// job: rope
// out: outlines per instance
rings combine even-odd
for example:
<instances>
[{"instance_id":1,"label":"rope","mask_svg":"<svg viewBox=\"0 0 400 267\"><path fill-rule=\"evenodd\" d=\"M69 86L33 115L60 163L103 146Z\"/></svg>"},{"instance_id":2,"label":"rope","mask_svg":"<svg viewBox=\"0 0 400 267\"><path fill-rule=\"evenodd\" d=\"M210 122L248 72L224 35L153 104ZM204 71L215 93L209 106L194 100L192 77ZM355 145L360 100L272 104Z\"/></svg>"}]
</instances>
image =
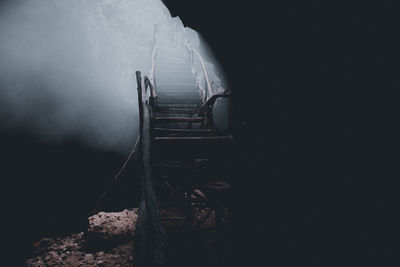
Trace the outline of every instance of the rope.
<instances>
[{"instance_id":1,"label":"rope","mask_svg":"<svg viewBox=\"0 0 400 267\"><path fill-rule=\"evenodd\" d=\"M96 213L98 209L98 208L108 192L114 183L120 176L121 174L124 170L127 164L135 153L137 152L137 148L139 144L140 140L140 135L139 135L133 148L128 157L120 169L111 181L106 189L100 197L96 204L96 205L92 212L92 215Z\"/></svg>"}]
</instances>

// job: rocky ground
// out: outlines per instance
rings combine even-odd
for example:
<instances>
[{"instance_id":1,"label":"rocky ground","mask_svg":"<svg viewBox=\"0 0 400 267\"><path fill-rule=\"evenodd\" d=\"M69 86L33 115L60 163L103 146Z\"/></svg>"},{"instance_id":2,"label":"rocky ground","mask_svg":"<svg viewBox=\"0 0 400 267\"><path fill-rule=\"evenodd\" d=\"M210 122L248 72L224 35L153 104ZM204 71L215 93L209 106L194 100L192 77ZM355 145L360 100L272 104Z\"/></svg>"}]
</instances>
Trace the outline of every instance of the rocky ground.
<instances>
[{"instance_id":1,"label":"rocky ground","mask_svg":"<svg viewBox=\"0 0 400 267\"><path fill-rule=\"evenodd\" d=\"M137 216L137 209L125 210L121 212L111 212L109 213L101 212L89 218L89 224L87 233L83 233L73 234L64 238L44 238L34 244L34 257L26 261L26 265L35 267L44 266L133 266L133 245L134 227Z\"/></svg>"},{"instance_id":2,"label":"rocky ground","mask_svg":"<svg viewBox=\"0 0 400 267\"><path fill-rule=\"evenodd\" d=\"M26 260L26 265L34 267L49 266L133 266L133 240L135 229L135 225L138 215L138 209L126 210L119 212L101 212L88 218L88 231L70 235L64 238L44 238L34 244L34 253L32 258ZM216 225L214 210L204 207L202 208L193 208L191 218L192 230L204 230L212 232ZM161 214L164 226L171 230L175 229L179 232L187 226L187 217L179 210L171 208L161 210ZM195 237L190 237L189 240L200 245L193 250L200 251L210 251L215 254L213 247L214 239L204 235L203 241L198 240L194 242ZM227 216L229 212L226 208L223 213ZM178 251L183 251L187 245L182 242L185 246ZM199 266L208 266L199 263ZM223 218L222 223L227 223ZM188 233L182 235L187 237ZM202 241L205 245L201 246Z\"/></svg>"}]
</instances>

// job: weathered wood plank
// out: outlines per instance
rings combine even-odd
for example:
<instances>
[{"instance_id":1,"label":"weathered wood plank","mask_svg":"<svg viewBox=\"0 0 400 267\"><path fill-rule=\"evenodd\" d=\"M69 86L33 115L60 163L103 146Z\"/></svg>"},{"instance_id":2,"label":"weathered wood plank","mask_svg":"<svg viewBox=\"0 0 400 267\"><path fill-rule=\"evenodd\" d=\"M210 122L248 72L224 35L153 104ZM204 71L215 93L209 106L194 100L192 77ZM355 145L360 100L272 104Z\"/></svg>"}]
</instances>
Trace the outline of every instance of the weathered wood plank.
<instances>
[{"instance_id":1,"label":"weathered wood plank","mask_svg":"<svg viewBox=\"0 0 400 267\"><path fill-rule=\"evenodd\" d=\"M190 118L184 117L156 117L155 120L157 122L184 122L199 123L204 121L207 119L204 117L194 117Z\"/></svg>"},{"instance_id":2,"label":"weathered wood plank","mask_svg":"<svg viewBox=\"0 0 400 267\"><path fill-rule=\"evenodd\" d=\"M206 141L210 140L221 141L230 141L232 140L232 136L193 136L189 137L185 136L174 137L170 136L172 137L155 137L155 141L178 141L183 140L187 141L202 140Z\"/></svg>"},{"instance_id":3,"label":"weathered wood plank","mask_svg":"<svg viewBox=\"0 0 400 267\"><path fill-rule=\"evenodd\" d=\"M201 136L208 135L212 133L212 130L210 129L180 129L160 128L155 128L155 136L168 136L172 135L189 136Z\"/></svg>"},{"instance_id":4,"label":"weathered wood plank","mask_svg":"<svg viewBox=\"0 0 400 267\"><path fill-rule=\"evenodd\" d=\"M160 105L169 104L179 104L183 103L188 104L195 104L200 105L201 103L201 102L200 98L183 99L175 98L162 98L157 100Z\"/></svg>"},{"instance_id":5,"label":"weathered wood plank","mask_svg":"<svg viewBox=\"0 0 400 267\"><path fill-rule=\"evenodd\" d=\"M193 109L175 108L171 108L167 106L158 106L157 112L159 113L182 114L198 114L202 111L199 109Z\"/></svg>"}]
</instances>

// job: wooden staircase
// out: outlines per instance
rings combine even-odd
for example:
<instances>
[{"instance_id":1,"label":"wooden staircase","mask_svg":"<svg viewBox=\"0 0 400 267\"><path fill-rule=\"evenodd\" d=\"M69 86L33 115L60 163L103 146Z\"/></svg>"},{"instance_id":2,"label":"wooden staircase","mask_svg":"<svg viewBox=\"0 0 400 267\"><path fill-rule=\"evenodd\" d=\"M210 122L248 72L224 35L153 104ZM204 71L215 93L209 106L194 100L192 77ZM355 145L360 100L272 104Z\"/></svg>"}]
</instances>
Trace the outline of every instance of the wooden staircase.
<instances>
[{"instance_id":1,"label":"wooden staircase","mask_svg":"<svg viewBox=\"0 0 400 267\"><path fill-rule=\"evenodd\" d=\"M140 72L136 73L138 87L140 122L143 194L135 240L135 266L215 266L215 259L198 259L197 263L188 263L187 260L200 252L190 243L209 244L211 239L215 243L217 239L215 233L222 231L221 227L226 224L229 211L226 200L230 187L229 183L230 157L232 153L232 136L228 134L219 134L214 127L212 111L215 101L219 98L229 97L228 93L209 95L206 100L197 86L191 68L190 54L184 46L176 47L176 39L170 38L171 34L164 30L157 33L163 37L163 42L159 42L156 55L153 59L153 67L154 77L142 77ZM214 238L203 232L214 232ZM210 217L214 219L210 224Z\"/></svg>"}]
</instances>

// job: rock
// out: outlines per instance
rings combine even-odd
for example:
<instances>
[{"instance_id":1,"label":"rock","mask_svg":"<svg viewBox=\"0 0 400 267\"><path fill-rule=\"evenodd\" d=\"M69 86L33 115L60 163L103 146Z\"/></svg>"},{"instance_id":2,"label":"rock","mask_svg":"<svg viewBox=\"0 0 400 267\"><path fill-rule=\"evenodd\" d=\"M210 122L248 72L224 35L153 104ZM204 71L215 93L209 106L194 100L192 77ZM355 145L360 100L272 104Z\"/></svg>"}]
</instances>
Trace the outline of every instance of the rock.
<instances>
[{"instance_id":1,"label":"rock","mask_svg":"<svg viewBox=\"0 0 400 267\"><path fill-rule=\"evenodd\" d=\"M104 241L119 239L123 239L128 240L132 239L134 235L134 223L137 219L137 209L131 210L125 210L121 212L113 212L107 213L101 212L90 217L89 220L89 224L88 233L89 239L93 239L97 241L101 240Z\"/></svg>"},{"instance_id":2,"label":"rock","mask_svg":"<svg viewBox=\"0 0 400 267\"><path fill-rule=\"evenodd\" d=\"M134 226L137 216L137 209L131 210L123 210L122 212L100 213L89 218L89 225L88 234L81 233L73 234L64 238L55 238L57 239L45 238L33 244L36 250L35 257L26 261L26 265L31 267L56 266L133 266L133 240ZM107 241L114 240L111 245L104 248L96 248L98 252L89 251L87 245L89 239L95 237ZM105 244L100 242L99 244Z\"/></svg>"}]
</instances>

